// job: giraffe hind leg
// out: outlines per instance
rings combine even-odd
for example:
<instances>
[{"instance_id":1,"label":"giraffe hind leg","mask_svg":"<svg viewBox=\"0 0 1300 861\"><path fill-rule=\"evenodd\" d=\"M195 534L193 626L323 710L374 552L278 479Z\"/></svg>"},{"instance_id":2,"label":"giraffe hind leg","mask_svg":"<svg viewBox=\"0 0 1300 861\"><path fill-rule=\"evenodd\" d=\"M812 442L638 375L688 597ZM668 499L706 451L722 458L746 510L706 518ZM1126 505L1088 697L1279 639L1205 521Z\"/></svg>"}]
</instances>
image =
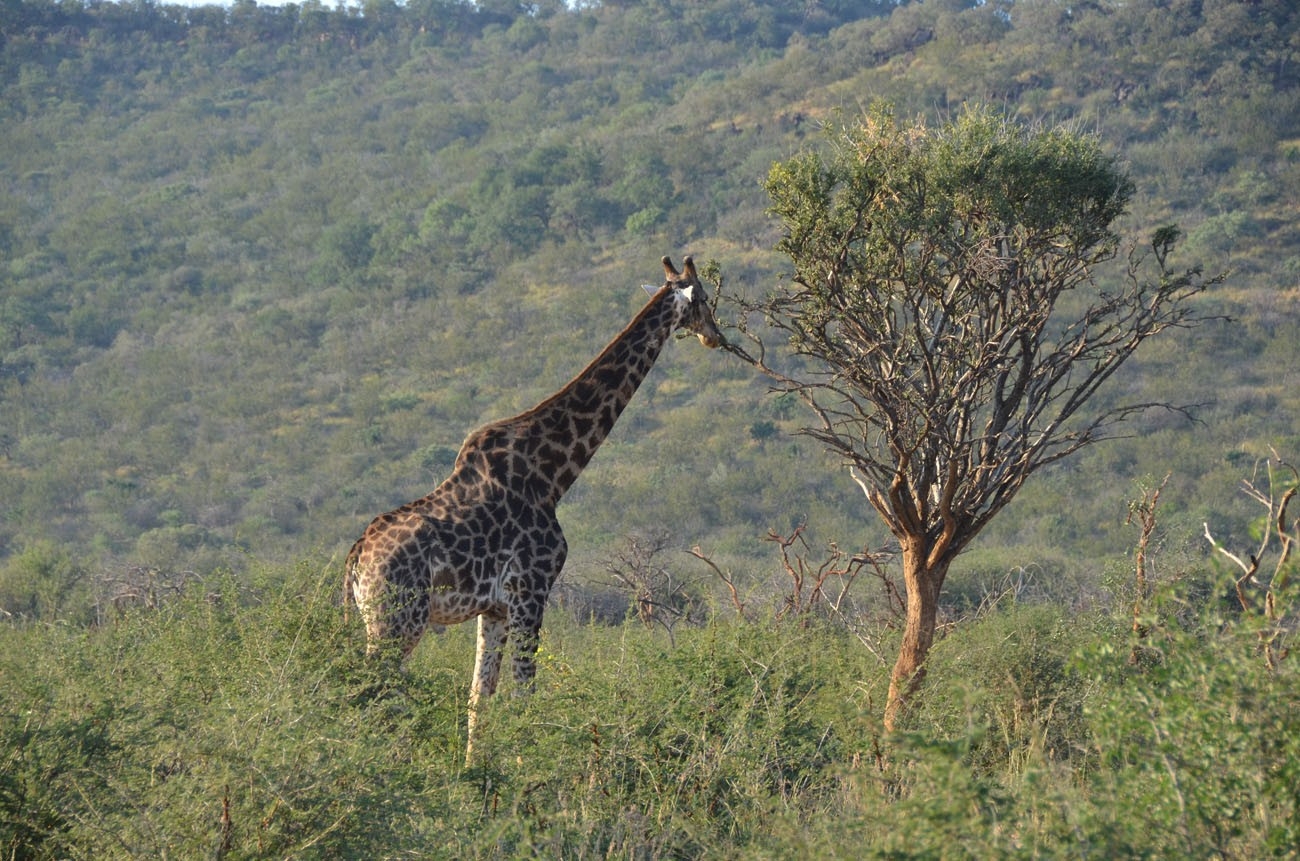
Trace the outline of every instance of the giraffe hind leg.
<instances>
[{"instance_id":1,"label":"giraffe hind leg","mask_svg":"<svg viewBox=\"0 0 1300 861\"><path fill-rule=\"evenodd\" d=\"M390 584L381 584L378 589L356 588L368 581L356 580L353 584L355 602L366 628L366 653L368 658L390 660L399 667L403 666L420 641L428 626L440 631L440 626L429 626L427 622L427 597L422 601L419 589L396 589Z\"/></svg>"},{"instance_id":2,"label":"giraffe hind leg","mask_svg":"<svg viewBox=\"0 0 1300 861\"><path fill-rule=\"evenodd\" d=\"M498 683L504 645L507 637L507 623L504 617L484 613L478 617L477 649L474 674L471 684L468 711L466 766L471 766L476 734L479 724L480 701L494 694Z\"/></svg>"},{"instance_id":3,"label":"giraffe hind leg","mask_svg":"<svg viewBox=\"0 0 1300 861\"><path fill-rule=\"evenodd\" d=\"M406 671L406 659L419 642L420 637L404 637L392 636L389 627L385 625L382 614L374 613L375 607L361 604L363 616L366 622L367 638L364 663L366 668L356 677L360 685L351 698L358 704L388 699L396 695L404 695L405 686L402 680Z\"/></svg>"}]
</instances>

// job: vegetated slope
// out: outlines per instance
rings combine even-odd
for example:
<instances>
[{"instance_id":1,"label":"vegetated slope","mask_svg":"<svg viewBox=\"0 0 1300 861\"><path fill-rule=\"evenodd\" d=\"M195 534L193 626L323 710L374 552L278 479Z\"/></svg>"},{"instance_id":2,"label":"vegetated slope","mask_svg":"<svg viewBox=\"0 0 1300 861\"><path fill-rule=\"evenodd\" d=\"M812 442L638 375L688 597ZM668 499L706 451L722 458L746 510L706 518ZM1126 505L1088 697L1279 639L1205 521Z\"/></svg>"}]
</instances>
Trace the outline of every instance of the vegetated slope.
<instances>
[{"instance_id":1,"label":"vegetated slope","mask_svg":"<svg viewBox=\"0 0 1300 861\"><path fill-rule=\"evenodd\" d=\"M1297 180L1300 175L1300 22L1286 4L906 4L717 3L607 4L576 10L545 2L526 15L508 4L376 3L353 9L9 4L0 24L0 460L0 567L52 555L90 572L143 564L176 571L342 553L372 514L424 493L444 474L466 430L526 407L567 381L636 311L664 253L718 259L729 282L757 290L782 271L759 183L773 160L815 143L818 118L889 97L903 114L949 112L965 101L992 100L1029 121L1075 118L1099 131L1130 164L1141 191L1130 222L1134 236L1173 220L1188 230L1183 261L1235 273L1209 300L1237 322L1168 340L1115 383L1111 396L1203 404L1198 425L1172 413L1034 482L984 539L976 564L1097 571L1099 556L1122 554L1124 501L1136 476L1175 471L1167 503L1191 523L1212 516L1230 533L1255 513L1234 504L1234 485L1269 444L1296 455ZM561 510L579 572L626 532L663 528L726 558L767 554L758 536L809 519L820 537L851 545L880 538L854 486L807 441L784 436L798 416L729 358L674 344Z\"/></svg>"}]
</instances>

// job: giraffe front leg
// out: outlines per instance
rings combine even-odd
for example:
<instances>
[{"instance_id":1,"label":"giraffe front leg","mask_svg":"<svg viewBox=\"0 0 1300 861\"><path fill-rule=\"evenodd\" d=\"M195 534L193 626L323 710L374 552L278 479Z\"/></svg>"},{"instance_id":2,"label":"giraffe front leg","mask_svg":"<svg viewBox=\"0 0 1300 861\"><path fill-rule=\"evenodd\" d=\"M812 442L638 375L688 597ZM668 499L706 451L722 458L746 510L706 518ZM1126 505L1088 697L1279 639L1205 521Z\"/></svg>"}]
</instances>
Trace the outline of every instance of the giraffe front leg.
<instances>
[{"instance_id":1,"label":"giraffe front leg","mask_svg":"<svg viewBox=\"0 0 1300 861\"><path fill-rule=\"evenodd\" d=\"M476 661L469 697L466 757L466 766L471 766L476 731L479 721L480 700L491 696L496 690L502 658L502 651L507 635L507 624L505 618L484 613L478 617L478 631Z\"/></svg>"},{"instance_id":2,"label":"giraffe front leg","mask_svg":"<svg viewBox=\"0 0 1300 861\"><path fill-rule=\"evenodd\" d=\"M512 668L515 685L513 692L514 697L532 693L536 672L536 653L539 647L540 637L540 619L535 623L531 623L526 627L515 629L509 634L515 649L512 659Z\"/></svg>"},{"instance_id":3,"label":"giraffe front leg","mask_svg":"<svg viewBox=\"0 0 1300 861\"><path fill-rule=\"evenodd\" d=\"M562 568L567 548L558 522L552 521L552 530L545 541L539 541L534 553L522 560L524 571L532 571L529 575L522 573L507 589L510 594L508 611L509 637L514 647L512 666L515 684L514 693L518 697L533 692L536 672L536 659L547 598L552 587Z\"/></svg>"}]
</instances>

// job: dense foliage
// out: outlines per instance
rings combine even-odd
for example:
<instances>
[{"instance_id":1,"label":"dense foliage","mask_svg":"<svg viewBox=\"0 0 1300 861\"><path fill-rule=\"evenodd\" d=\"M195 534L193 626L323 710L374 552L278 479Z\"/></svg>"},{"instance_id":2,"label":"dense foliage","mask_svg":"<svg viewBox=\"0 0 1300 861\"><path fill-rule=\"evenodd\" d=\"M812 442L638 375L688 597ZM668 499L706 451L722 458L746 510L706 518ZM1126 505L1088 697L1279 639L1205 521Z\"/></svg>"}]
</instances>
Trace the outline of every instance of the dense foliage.
<instances>
[{"instance_id":1,"label":"dense foliage","mask_svg":"<svg viewBox=\"0 0 1300 861\"><path fill-rule=\"evenodd\" d=\"M1257 653L1252 629L1212 614L1179 616L1173 594L1157 604L1145 660L1130 666L1123 644L1123 619L1008 604L957 630L937 647L931 668L934 692L907 732L884 738L870 717L887 684L886 666L864 663L862 648L837 626L725 620L678 632L675 643L638 625L592 626L555 613L542 642L540 688L531 699L493 699L477 742L483 763L463 770L465 671L474 649L471 626L451 628L434 649L421 649L400 689L383 688L360 667L361 630L343 626L333 602L334 572L305 568L260 572L275 585L231 581L89 633L61 626L0 629L0 852L19 858L217 857L374 858L798 858L1289 857L1300 840L1300 715L1294 659L1273 673Z\"/></svg>"}]
</instances>

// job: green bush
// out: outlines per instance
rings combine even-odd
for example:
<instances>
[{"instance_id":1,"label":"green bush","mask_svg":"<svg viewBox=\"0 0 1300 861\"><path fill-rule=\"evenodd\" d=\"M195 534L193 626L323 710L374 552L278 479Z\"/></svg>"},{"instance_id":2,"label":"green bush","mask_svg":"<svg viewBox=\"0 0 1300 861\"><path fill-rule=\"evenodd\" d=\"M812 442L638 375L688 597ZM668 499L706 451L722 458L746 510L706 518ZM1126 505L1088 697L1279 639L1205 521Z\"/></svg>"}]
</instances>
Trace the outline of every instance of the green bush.
<instances>
[{"instance_id":1,"label":"green bush","mask_svg":"<svg viewBox=\"0 0 1300 861\"><path fill-rule=\"evenodd\" d=\"M1010 778L1017 777L1025 763L1034 759L1072 764L1086 746L1086 731L1081 717L1089 683L1075 668L1073 654L1084 642L1089 630L1077 619L1068 619L1058 606L1012 605L960 626L936 645L928 670L928 682L944 693L925 698L909 729L928 738L961 739L962 755L976 773L1005 771Z\"/></svg>"},{"instance_id":2,"label":"green bush","mask_svg":"<svg viewBox=\"0 0 1300 861\"><path fill-rule=\"evenodd\" d=\"M1167 597L1155 614L1173 623L1155 626L1144 646L1144 660L1132 668L1115 642L1099 642L1081 654L1081 666L1088 666L1096 686L1086 710L1096 768L1088 774L1090 789L1113 811L1142 810L1142 819L1114 815L1114 826L1129 833L1127 840L1147 853L1165 856L1245 858L1293 857L1300 842L1300 708L1300 674L1293 658L1270 671L1259 648L1259 621L1221 617L1222 604L1212 599L1199 612Z\"/></svg>"},{"instance_id":3,"label":"green bush","mask_svg":"<svg viewBox=\"0 0 1300 861\"><path fill-rule=\"evenodd\" d=\"M552 612L542 638L536 692L515 699L509 678L485 709L477 764L463 765L465 709L474 644L473 625L455 626L419 647L404 674L386 677L365 664L360 623L341 620L336 569L305 563L290 571L252 567L250 575L208 580L158 609L129 609L101 627L36 624L0 626L0 849L20 858L234 857L635 858L1286 857L1300 836L1300 713L1294 660L1268 671L1250 623L1189 611L1185 597L1154 609L1144 662L1130 666L1126 619L1070 616L1051 607L1010 604L952 629L934 650L925 698L906 732L882 737L877 719L888 668L843 627L811 618L799 624L726 618L679 630L672 641L639 625L589 626Z\"/></svg>"},{"instance_id":4,"label":"green bush","mask_svg":"<svg viewBox=\"0 0 1300 861\"><path fill-rule=\"evenodd\" d=\"M0 620L41 620L49 622L60 619L79 625L92 619L91 579L86 568L50 541L37 541L12 557L0 562Z\"/></svg>"}]
</instances>

